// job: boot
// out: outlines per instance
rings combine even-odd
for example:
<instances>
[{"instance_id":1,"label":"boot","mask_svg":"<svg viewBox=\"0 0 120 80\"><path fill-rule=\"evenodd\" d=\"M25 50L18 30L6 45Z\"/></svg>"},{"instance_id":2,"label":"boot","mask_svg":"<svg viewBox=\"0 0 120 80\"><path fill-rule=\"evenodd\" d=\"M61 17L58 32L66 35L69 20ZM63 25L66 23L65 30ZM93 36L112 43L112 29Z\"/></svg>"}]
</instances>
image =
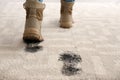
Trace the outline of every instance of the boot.
<instances>
[{"instance_id":1,"label":"boot","mask_svg":"<svg viewBox=\"0 0 120 80\"><path fill-rule=\"evenodd\" d=\"M26 11L26 19L25 28L23 36L23 39L25 43L33 43L42 42L43 40L43 38L41 34L41 25L43 18L43 11L45 7L45 4L42 3L37 0L27 0L23 5Z\"/></svg>"},{"instance_id":2,"label":"boot","mask_svg":"<svg viewBox=\"0 0 120 80\"><path fill-rule=\"evenodd\" d=\"M65 28L71 28L72 26L73 21L72 16L72 7L73 9L74 2L66 2L65 0L61 0L61 12L60 23L60 27Z\"/></svg>"}]
</instances>

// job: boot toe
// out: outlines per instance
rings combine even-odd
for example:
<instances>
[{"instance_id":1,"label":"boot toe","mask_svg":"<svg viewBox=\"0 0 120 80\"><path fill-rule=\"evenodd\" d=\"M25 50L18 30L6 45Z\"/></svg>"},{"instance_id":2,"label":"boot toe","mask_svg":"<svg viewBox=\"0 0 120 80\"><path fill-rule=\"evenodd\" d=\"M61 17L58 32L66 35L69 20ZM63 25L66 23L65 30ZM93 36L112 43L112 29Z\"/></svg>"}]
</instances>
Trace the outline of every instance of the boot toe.
<instances>
[{"instance_id":1,"label":"boot toe","mask_svg":"<svg viewBox=\"0 0 120 80\"><path fill-rule=\"evenodd\" d=\"M68 29L72 27L72 22L61 22L60 25L61 28L68 28Z\"/></svg>"},{"instance_id":2,"label":"boot toe","mask_svg":"<svg viewBox=\"0 0 120 80\"><path fill-rule=\"evenodd\" d=\"M28 35L23 37L23 41L26 43L39 43L43 41L44 41L42 37L39 36L41 35L30 34Z\"/></svg>"}]
</instances>

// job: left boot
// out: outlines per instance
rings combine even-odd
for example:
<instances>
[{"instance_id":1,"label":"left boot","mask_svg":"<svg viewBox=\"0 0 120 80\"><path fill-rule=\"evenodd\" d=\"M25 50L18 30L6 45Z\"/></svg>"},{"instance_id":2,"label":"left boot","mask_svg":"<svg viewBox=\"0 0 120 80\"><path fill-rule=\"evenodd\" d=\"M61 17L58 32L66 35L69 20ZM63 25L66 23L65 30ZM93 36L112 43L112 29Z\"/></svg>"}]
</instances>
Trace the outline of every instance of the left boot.
<instances>
[{"instance_id":1,"label":"left boot","mask_svg":"<svg viewBox=\"0 0 120 80\"><path fill-rule=\"evenodd\" d=\"M73 21L72 14L72 13L74 2L66 2L65 0L61 0L61 12L60 23L60 27L65 28L71 28L72 26Z\"/></svg>"},{"instance_id":2,"label":"left boot","mask_svg":"<svg viewBox=\"0 0 120 80\"><path fill-rule=\"evenodd\" d=\"M24 7L26 11L26 18L25 27L23 35L23 39L25 43L35 43L42 42L44 40L41 33L41 26L43 18L43 11L45 8L45 4L42 3L37 0L26 0L25 4L24 2Z\"/></svg>"}]
</instances>

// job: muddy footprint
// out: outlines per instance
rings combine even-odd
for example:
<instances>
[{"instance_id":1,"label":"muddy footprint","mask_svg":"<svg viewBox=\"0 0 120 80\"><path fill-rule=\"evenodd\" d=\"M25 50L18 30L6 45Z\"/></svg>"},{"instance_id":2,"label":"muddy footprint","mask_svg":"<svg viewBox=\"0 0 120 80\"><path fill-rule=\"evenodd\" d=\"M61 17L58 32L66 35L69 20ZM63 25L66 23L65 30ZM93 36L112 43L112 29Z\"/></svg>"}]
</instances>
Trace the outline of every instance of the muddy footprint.
<instances>
[{"instance_id":1,"label":"muddy footprint","mask_svg":"<svg viewBox=\"0 0 120 80\"><path fill-rule=\"evenodd\" d=\"M63 61L63 66L61 71L63 75L72 76L70 75L75 75L81 72L82 71L81 64L79 64L83 61L82 60L81 56L74 53L75 52L68 51L66 53L65 51L62 55L61 53L60 56L59 61Z\"/></svg>"},{"instance_id":2,"label":"muddy footprint","mask_svg":"<svg viewBox=\"0 0 120 80\"><path fill-rule=\"evenodd\" d=\"M25 51L33 53L34 52L36 52L40 50L43 50L43 47L41 45L40 47L38 43L30 43L28 44L27 45L25 49Z\"/></svg>"}]
</instances>

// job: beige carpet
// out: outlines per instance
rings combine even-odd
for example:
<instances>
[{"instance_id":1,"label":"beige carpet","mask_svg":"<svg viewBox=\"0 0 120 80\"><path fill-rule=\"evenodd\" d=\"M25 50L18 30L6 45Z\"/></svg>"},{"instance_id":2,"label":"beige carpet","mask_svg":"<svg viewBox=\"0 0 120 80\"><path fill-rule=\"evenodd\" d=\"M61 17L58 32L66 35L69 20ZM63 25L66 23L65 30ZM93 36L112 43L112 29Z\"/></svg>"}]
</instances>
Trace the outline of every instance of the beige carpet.
<instances>
[{"instance_id":1,"label":"beige carpet","mask_svg":"<svg viewBox=\"0 0 120 80\"><path fill-rule=\"evenodd\" d=\"M74 27L68 30L59 28L59 10L60 4L58 3L47 3L46 8L44 14L44 18L42 28L42 33L44 37L45 41L39 45L43 46L43 50L39 50L38 52L34 53L26 52L25 49L26 45L22 42L22 36L24 28L25 16L25 11L22 6L23 2L10 2L6 4L4 3L0 3L0 58L0 80L120 80L120 25L120 4L113 4L109 3L109 4L105 3L101 4L95 3L97 4L91 3L76 3L74 7ZM61 54L67 51L71 51L77 54L81 55L82 59L82 72L79 74L68 76L62 74L61 71L63 64L63 62L59 61L58 60Z\"/></svg>"}]
</instances>

